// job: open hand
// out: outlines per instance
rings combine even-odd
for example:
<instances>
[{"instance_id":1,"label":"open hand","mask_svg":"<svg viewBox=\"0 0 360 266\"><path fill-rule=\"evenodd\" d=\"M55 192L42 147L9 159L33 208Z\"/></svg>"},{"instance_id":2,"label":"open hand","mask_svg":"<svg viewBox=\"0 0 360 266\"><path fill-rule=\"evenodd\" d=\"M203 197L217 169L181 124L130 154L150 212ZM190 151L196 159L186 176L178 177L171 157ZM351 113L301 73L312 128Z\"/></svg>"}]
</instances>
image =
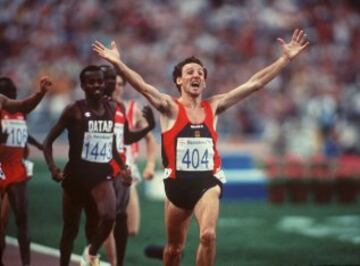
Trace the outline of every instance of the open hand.
<instances>
[{"instance_id":1,"label":"open hand","mask_svg":"<svg viewBox=\"0 0 360 266\"><path fill-rule=\"evenodd\" d=\"M303 30L301 30L295 29L291 41L287 43L282 39L280 38L277 39L281 45L283 50L284 55L290 60L294 58L304 50L309 44L309 43L306 39L306 35Z\"/></svg>"},{"instance_id":2,"label":"open hand","mask_svg":"<svg viewBox=\"0 0 360 266\"><path fill-rule=\"evenodd\" d=\"M153 112L150 106L147 105L143 107L142 112L143 117L145 118L147 122L150 129L151 131L155 126L155 120Z\"/></svg>"},{"instance_id":3,"label":"open hand","mask_svg":"<svg viewBox=\"0 0 360 266\"><path fill-rule=\"evenodd\" d=\"M98 41L94 41L96 42L92 44L92 48L99 56L108 61L111 63L115 63L119 61L120 59L120 54L116 44L114 40L113 42L112 40L110 49L106 47L105 46L104 44Z\"/></svg>"}]
</instances>

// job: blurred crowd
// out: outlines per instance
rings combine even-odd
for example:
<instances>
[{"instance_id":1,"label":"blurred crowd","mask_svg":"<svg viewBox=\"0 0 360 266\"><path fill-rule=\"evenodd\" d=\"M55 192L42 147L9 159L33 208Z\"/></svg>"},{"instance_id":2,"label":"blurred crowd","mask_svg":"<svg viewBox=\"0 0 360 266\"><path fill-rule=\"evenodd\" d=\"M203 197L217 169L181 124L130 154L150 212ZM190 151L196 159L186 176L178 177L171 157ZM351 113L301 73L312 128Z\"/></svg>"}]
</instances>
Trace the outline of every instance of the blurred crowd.
<instances>
[{"instance_id":1,"label":"blurred crowd","mask_svg":"<svg viewBox=\"0 0 360 266\"><path fill-rule=\"evenodd\" d=\"M109 44L112 39L117 42L124 60L150 83L167 93L177 96L177 90L172 82L171 73L174 65L186 57L194 55L202 59L209 72L206 96L227 91L244 82L254 73L277 58L282 53L276 38L281 37L288 41L296 27L305 30L311 43L310 48L300 56L277 78L264 89L231 109L219 119L219 132L225 140L245 140L268 141L279 154L295 153L306 157L318 152L330 157L345 153L360 153L360 9L357 1L263 0L123 0L119 1L101 0L78 1L74 0L0 0L0 74L11 77L19 88L22 97L36 86L39 76L45 73L53 78L56 89L29 118L31 128L39 133L45 132L67 104L82 96L78 76L81 69L88 64L104 64L91 50L91 44L97 39ZM127 85L127 96L141 99L137 93Z\"/></svg>"}]
</instances>

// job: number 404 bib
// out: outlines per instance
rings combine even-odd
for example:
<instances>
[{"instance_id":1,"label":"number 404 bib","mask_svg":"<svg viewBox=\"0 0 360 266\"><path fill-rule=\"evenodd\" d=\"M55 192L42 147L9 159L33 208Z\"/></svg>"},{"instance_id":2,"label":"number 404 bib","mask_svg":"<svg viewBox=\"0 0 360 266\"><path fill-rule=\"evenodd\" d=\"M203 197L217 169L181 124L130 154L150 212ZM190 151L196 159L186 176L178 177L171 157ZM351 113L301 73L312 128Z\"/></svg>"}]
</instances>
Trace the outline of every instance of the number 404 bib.
<instances>
[{"instance_id":1,"label":"number 404 bib","mask_svg":"<svg viewBox=\"0 0 360 266\"><path fill-rule=\"evenodd\" d=\"M211 138L181 138L181 137L177 139L176 156L176 171L209 171L213 170L214 164L214 157L213 142Z\"/></svg>"}]
</instances>

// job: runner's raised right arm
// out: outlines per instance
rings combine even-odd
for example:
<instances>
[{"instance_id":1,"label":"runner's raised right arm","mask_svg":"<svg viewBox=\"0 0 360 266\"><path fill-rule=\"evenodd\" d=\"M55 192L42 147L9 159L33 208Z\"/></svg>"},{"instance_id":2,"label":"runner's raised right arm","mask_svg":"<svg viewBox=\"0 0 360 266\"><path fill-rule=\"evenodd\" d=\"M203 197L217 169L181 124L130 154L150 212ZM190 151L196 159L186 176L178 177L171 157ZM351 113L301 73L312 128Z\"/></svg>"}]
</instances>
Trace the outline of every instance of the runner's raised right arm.
<instances>
[{"instance_id":1,"label":"runner's raised right arm","mask_svg":"<svg viewBox=\"0 0 360 266\"><path fill-rule=\"evenodd\" d=\"M0 95L0 110L3 108L11 112L17 112L28 113L32 111L39 103L42 99L50 87L51 87L52 83L48 77L46 76L45 76L41 78L40 83L40 90L27 98L22 100L16 100L10 99L5 96L1 94Z\"/></svg>"},{"instance_id":2,"label":"runner's raised right arm","mask_svg":"<svg viewBox=\"0 0 360 266\"><path fill-rule=\"evenodd\" d=\"M136 72L130 68L121 60L119 51L115 42L113 41L110 49L105 47L101 42L97 41L92 45L93 49L99 56L113 64L117 70L138 92L145 96L154 107L155 108L162 113L170 115L176 113L177 106L172 97L166 94L162 93L156 88L148 83Z\"/></svg>"}]
</instances>

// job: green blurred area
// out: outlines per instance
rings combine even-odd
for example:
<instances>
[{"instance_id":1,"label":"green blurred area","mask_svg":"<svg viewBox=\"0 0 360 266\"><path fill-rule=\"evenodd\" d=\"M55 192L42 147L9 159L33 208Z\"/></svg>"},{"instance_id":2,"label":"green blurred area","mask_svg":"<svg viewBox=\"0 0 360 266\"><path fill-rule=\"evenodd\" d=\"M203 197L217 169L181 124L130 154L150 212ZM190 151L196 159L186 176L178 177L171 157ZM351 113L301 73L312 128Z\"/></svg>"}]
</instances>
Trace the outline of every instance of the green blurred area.
<instances>
[{"instance_id":1,"label":"green blurred area","mask_svg":"<svg viewBox=\"0 0 360 266\"><path fill-rule=\"evenodd\" d=\"M288 203L281 205L272 205L266 202L239 202L223 200L217 234L217 256L216 265L314 265L330 265L360 264L360 224L353 223L360 220L359 203L346 205L334 203L327 205L317 205L308 203L295 205ZM62 228L61 201L61 189L60 185L52 181L43 161L36 162L35 174L29 185L29 217L32 236L32 241L40 244L57 248ZM141 228L138 236L129 238L126 256L125 265L162 265L161 261L146 258L143 251L145 246L149 244L156 244L160 245L164 243L163 202L153 201L144 197L144 181L139 186L141 209ZM198 226L193 220L189 233L182 265L195 265L195 254L198 241ZM82 227L75 244L74 253L81 254L85 244L83 229ZM289 217L296 222L291 225L296 229L292 231L281 229L279 225ZM310 221L308 235L295 230L305 221ZM12 215L8 230L9 235L16 236L16 228ZM357 235L359 241L355 244L347 239ZM330 233L329 228L335 229L341 233ZM336 217L342 221L333 225ZM315 234L311 235L311 229L315 230Z\"/></svg>"}]
</instances>

